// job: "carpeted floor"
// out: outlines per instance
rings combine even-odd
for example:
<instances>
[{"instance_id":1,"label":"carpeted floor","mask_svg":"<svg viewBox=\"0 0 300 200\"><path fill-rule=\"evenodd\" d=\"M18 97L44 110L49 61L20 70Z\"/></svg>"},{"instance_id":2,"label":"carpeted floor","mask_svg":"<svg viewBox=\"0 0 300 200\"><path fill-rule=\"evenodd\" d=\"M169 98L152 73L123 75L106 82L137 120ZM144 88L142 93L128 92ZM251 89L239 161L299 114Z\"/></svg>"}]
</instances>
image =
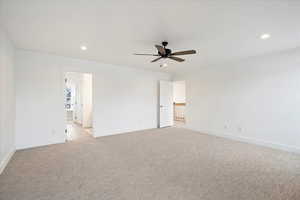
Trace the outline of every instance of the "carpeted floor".
<instances>
[{"instance_id":1,"label":"carpeted floor","mask_svg":"<svg viewBox=\"0 0 300 200\"><path fill-rule=\"evenodd\" d=\"M11 161L0 177L0 200L115 200L218 200L300 200L300 155L293 154L207 135L179 128L166 128L136 132L120 135L97 138L85 137L80 140L57 145L30 149L16 152Z\"/></svg>"}]
</instances>

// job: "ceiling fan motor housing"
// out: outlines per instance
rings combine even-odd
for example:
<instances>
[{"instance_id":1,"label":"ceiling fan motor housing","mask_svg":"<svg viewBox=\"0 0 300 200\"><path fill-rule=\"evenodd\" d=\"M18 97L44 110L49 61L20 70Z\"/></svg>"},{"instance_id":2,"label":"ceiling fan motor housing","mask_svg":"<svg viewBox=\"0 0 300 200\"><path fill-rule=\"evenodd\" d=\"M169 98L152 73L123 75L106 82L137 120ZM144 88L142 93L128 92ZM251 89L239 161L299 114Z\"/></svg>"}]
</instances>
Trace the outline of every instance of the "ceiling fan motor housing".
<instances>
[{"instance_id":1,"label":"ceiling fan motor housing","mask_svg":"<svg viewBox=\"0 0 300 200\"><path fill-rule=\"evenodd\" d=\"M161 57L162 56L164 58L165 58L169 57L172 52L171 49L167 49L166 47L168 44L168 42L167 41L163 41L162 44L165 50L165 55L163 55L159 53Z\"/></svg>"},{"instance_id":2,"label":"ceiling fan motor housing","mask_svg":"<svg viewBox=\"0 0 300 200\"><path fill-rule=\"evenodd\" d=\"M170 55L171 55L172 52L171 49L165 49L166 54L164 55L162 55L159 51L158 53L161 57L166 58Z\"/></svg>"}]
</instances>

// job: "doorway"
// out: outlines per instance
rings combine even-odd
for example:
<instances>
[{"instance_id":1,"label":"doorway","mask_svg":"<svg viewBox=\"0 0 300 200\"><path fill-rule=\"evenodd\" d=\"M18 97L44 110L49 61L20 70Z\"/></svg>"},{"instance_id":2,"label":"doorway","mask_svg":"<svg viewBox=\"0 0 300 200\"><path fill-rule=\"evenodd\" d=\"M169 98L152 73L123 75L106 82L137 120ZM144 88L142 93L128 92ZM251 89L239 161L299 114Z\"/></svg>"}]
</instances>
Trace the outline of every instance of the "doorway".
<instances>
[{"instance_id":1,"label":"doorway","mask_svg":"<svg viewBox=\"0 0 300 200\"><path fill-rule=\"evenodd\" d=\"M65 127L66 139L67 141L71 141L89 137L93 136L93 103L92 98L93 79L92 74L88 73L70 72L66 72L64 79L65 85L65 89L64 94L66 123Z\"/></svg>"},{"instance_id":2,"label":"doorway","mask_svg":"<svg viewBox=\"0 0 300 200\"><path fill-rule=\"evenodd\" d=\"M179 127L181 127L185 125L186 121L185 111L186 107L186 85L185 81L160 81L159 86L159 126L160 128L172 126Z\"/></svg>"},{"instance_id":3,"label":"doorway","mask_svg":"<svg viewBox=\"0 0 300 200\"><path fill-rule=\"evenodd\" d=\"M180 127L185 125L186 119L185 113L186 107L186 85L185 81L174 81L173 84L173 96L174 120L174 126Z\"/></svg>"}]
</instances>

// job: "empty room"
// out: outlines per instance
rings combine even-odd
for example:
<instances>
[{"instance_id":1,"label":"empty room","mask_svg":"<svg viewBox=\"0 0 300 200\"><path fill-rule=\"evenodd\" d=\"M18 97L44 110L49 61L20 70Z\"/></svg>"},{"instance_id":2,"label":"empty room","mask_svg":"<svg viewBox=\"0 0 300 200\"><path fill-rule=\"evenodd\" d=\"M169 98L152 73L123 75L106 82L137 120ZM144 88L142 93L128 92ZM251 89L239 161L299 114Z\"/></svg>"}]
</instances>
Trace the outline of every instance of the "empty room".
<instances>
[{"instance_id":1,"label":"empty room","mask_svg":"<svg viewBox=\"0 0 300 200\"><path fill-rule=\"evenodd\" d=\"M176 200L300 200L300 0L185 0L148 1L144 0L74 0L0 0L0 200Z\"/></svg>"}]
</instances>

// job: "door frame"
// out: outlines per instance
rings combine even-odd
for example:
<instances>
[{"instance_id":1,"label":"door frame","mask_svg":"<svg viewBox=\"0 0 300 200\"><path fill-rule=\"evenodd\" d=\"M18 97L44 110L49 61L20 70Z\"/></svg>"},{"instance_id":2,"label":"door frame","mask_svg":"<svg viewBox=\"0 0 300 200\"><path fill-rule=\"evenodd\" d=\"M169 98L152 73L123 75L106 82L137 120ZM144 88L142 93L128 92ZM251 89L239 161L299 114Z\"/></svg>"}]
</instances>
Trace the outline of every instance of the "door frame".
<instances>
[{"instance_id":1,"label":"door frame","mask_svg":"<svg viewBox=\"0 0 300 200\"><path fill-rule=\"evenodd\" d=\"M95 81L95 73L91 71L90 71L72 70L72 69L65 67L62 71L61 76L62 74L62 99L63 105L62 103L63 113L64 131L65 141L67 141L66 129L67 121L66 117L65 116L65 89L66 83L65 81L67 72L68 73L74 73L87 74L91 74L92 76L92 114L91 112L92 118L93 130L91 135L94 137L95 130L94 121L95 99L94 89L95 85L94 83Z\"/></svg>"}]
</instances>

